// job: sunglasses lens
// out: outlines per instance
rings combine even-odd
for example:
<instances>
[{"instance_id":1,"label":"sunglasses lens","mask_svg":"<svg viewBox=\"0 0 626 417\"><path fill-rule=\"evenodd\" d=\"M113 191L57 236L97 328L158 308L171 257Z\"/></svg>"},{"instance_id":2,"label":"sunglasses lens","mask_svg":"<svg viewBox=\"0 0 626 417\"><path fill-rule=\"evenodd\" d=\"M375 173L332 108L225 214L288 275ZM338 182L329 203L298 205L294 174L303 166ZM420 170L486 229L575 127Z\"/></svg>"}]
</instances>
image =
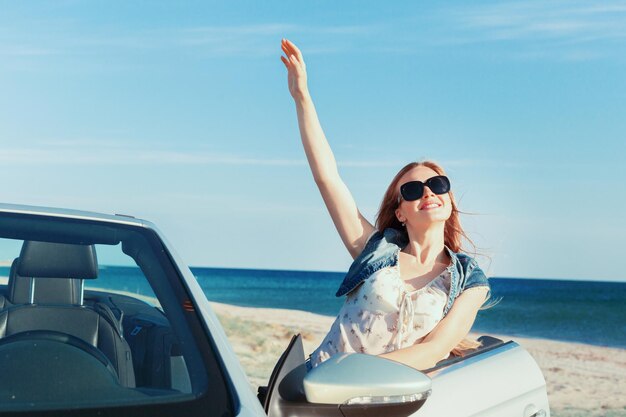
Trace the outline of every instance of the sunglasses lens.
<instances>
[{"instance_id":1,"label":"sunglasses lens","mask_svg":"<svg viewBox=\"0 0 626 417\"><path fill-rule=\"evenodd\" d=\"M407 201L414 201L419 199L422 197L424 189L424 184L418 181L414 181L403 184L400 189L403 199Z\"/></svg>"},{"instance_id":2,"label":"sunglasses lens","mask_svg":"<svg viewBox=\"0 0 626 417\"><path fill-rule=\"evenodd\" d=\"M429 179L426 184L430 189L433 193L440 195L440 194L444 194L450 191L450 183L447 177L443 176L437 176Z\"/></svg>"},{"instance_id":3,"label":"sunglasses lens","mask_svg":"<svg viewBox=\"0 0 626 417\"><path fill-rule=\"evenodd\" d=\"M439 195L444 194L450 191L450 184L449 179L445 176L437 176L429 179L424 183L417 181L413 181L403 184L400 188L400 192L403 199L407 201L414 201L422 198L424 191L424 186L428 186L432 192Z\"/></svg>"}]
</instances>

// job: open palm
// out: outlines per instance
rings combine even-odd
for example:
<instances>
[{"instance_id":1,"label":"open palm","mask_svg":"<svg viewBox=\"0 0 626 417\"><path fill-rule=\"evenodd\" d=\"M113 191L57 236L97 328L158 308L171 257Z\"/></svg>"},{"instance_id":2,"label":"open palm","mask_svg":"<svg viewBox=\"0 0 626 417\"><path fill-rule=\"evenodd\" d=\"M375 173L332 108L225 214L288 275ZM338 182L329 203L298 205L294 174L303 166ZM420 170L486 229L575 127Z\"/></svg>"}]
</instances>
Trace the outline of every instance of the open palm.
<instances>
[{"instance_id":1,"label":"open palm","mask_svg":"<svg viewBox=\"0 0 626 417\"><path fill-rule=\"evenodd\" d=\"M297 99L301 98L308 93L307 83L306 66L301 51L290 41L284 38L281 42L281 47L286 57L281 55L281 59L288 71L288 84L289 90L293 98Z\"/></svg>"}]
</instances>

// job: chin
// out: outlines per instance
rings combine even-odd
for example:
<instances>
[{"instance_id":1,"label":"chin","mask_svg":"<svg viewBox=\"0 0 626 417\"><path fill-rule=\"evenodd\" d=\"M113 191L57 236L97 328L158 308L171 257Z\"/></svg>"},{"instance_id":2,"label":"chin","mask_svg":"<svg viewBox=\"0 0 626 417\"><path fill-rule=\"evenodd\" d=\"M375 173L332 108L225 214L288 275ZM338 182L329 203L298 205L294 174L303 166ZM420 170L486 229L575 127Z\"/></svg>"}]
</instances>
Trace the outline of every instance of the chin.
<instances>
[{"instance_id":1,"label":"chin","mask_svg":"<svg viewBox=\"0 0 626 417\"><path fill-rule=\"evenodd\" d=\"M425 210L427 211L422 211L418 212L418 215L431 220L432 221L440 220L444 221L451 217L451 213L449 212L445 212L437 210L429 210L431 211Z\"/></svg>"}]
</instances>

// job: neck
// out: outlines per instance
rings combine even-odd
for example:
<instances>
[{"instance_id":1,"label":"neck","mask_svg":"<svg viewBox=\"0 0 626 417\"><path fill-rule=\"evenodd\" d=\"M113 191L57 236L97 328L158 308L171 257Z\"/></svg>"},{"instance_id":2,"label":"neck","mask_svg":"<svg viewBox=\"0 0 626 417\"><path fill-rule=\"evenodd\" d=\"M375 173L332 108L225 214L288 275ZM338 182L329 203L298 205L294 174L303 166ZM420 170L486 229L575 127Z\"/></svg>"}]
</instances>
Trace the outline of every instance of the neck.
<instances>
[{"instance_id":1,"label":"neck","mask_svg":"<svg viewBox=\"0 0 626 417\"><path fill-rule=\"evenodd\" d=\"M426 229L419 230L407 227L409 242L407 246L402 251L413 256L422 264L427 265L439 262L443 263L447 261L447 257L444 246L444 234L445 222L438 222L431 225Z\"/></svg>"}]
</instances>

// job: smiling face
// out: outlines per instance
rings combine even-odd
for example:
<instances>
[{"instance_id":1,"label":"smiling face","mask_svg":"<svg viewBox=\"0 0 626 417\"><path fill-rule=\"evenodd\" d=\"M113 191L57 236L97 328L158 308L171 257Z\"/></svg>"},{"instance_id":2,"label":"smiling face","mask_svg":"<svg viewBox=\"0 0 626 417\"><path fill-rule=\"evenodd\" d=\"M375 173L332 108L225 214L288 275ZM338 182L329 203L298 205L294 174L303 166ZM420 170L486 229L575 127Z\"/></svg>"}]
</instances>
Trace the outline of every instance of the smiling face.
<instances>
[{"instance_id":1,"label":"smiling face","mask_svg":"<svg viewBox=\"0 0 626 417\"><path fill-rule=\"evenodd\" d=\"M449 219L452 213L452 203L449 193L438 195L433 192L429 187L425 186L423 195L420 199L413 201L406 201L402 198L398 207L395 212L396 216L400 222L405 223L409 226L426 227L436 222L444 222ZM424 182L428 179L441 174L426 166L422 165L415 167L403 175L397 185L397 192L399 193L400 186L410 181L419 181Z\"/></svg>"}]
</instances>

